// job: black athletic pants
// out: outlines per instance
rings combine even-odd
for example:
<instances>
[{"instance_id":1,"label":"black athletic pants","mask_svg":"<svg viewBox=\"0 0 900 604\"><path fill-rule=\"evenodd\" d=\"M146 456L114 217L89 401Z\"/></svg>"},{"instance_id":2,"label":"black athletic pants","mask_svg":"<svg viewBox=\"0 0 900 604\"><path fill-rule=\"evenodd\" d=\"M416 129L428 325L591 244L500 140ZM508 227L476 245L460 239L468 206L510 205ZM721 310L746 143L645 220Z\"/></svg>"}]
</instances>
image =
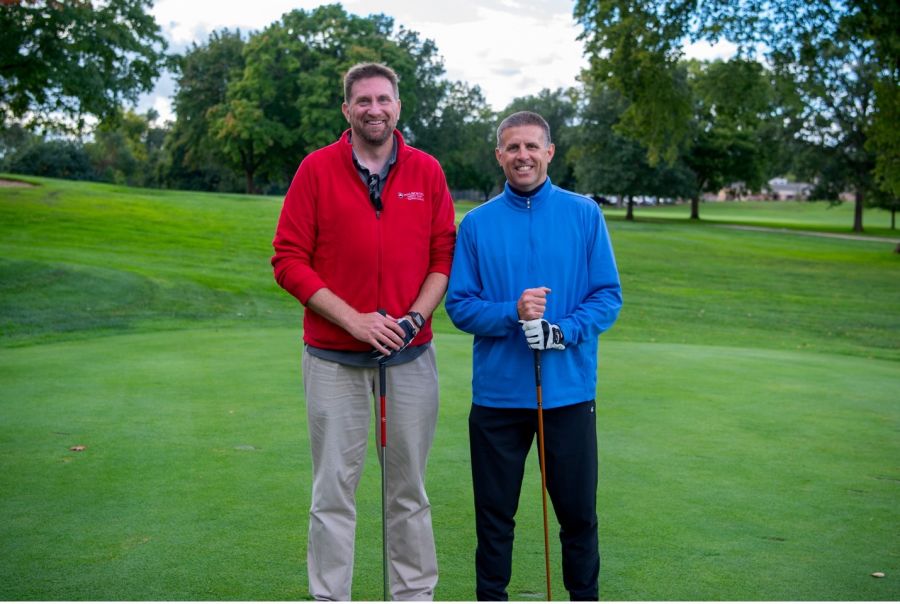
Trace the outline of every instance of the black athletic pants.
<instances>
[{"instance_id":1,"label":"black athletic pants","mask_svg":"<svg viewBox=\"0 0 900 604\"><path fill-rule=\"evenodd\" d=\"M525 409L502 409L473 405L469 417L470 442L477 538L476 561L476 596L478 600L509 600L506 589L511 577L515 516L518 505L526 458L537 435L537 411ZM593 400L584 403L543 411L547 487L560 528L564 584L572 600L597 600L599 567L598 532L596 501L598 469L596 424Z\"/></svg>"}]
</instances>

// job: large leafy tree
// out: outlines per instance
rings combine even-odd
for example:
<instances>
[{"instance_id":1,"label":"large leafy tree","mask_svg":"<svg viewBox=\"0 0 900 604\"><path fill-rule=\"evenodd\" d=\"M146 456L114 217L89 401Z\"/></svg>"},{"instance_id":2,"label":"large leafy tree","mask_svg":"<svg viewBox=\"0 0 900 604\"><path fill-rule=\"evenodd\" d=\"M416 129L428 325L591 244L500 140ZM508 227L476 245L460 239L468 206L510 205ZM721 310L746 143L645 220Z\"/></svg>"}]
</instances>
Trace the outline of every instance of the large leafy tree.
<instances>
[{"instance_id":1,"label":"large leafy tree","mask_svg":"<svg viewBox=\"0 0 900 604\"><path fill-rule=\"evenodd\" d=\"M339 108L343 100L342 76L351 65L365 61L381 61L391 66L401 78L402 125L413 140L416 131L433 113L439 97L437 78L444 71L432 42L419 40L418 35L402 28L395 32L392 19L383 15L364 17L348 14L339 4L323 6L311 11L297 10L287 13L277 22L250 37L243 52L245 62L241 77L229 83L224 101L209 109L211 131L223 155L233 168L246 173L248 190L252 190L257 176L281 187L286 186L303 155L334 140L347 125Z\"/></svg>"},{"instance_id":2,"label":"large leafy tree","mask_svg":"<svg viewBox=\"0 0 900 604\"><path fill-rule=\"evenodd\" d=\"M690 132L683 104L688 97L677 87L677 64L685 40L715 41L724 38L738 44L741 57L763 52L776 73L796 85L795 91L802 104L798 136L831 159L839 169L814 175L820 179L837 177L828 190L848 187L856 191L855 231L862 231L862 210L865 193L872 190L871 170L882 158L867 153L866 143L878 109L885 106L897 84L898 37L896 33L896 3L879 0L739 0L730 3L717 0L680 0L664 3L635 0L577 0L574 13L582 25L595 76L609 82L632 102L632 114L621 125L626 132L647 145L651 159L664 155L671 160ZM877 99L875 91L888 83L887 89ZM886 145L876 145L875 152L882 152ZM894 140L888 129L888 142Z\"/></svg>"},{"instance_id":3,"label":"large leafy tree","mask_svg":"<svg viewBox=\"0 0 900 604\"><path fill-rule=\"evenodd\" d=\"M688 136L691 117L690 92L683 77L679 77L678 64L682 56L681 45L691 12L689 2L663 3L638 0L577 0L573 14L584 30L581 36L592 64L590 69L593 79L619 92L626 100L626 107L616 127L619 132L646 146L649 162L654 165L662 159L671 163L677 160L680 146Z\"/></svg>"},{"instance_id":4,"label":"large leafy tree","mask_svg":"<svg viewBox=\"0 0 900 604\"><path fill-rule=\"evenodd\" d=\"M689 79L694 105L694 116L682 161L694 175L695 184L693 188L691 218L699 219L699 198L702 193L718 191L734 182L742 182L750 190L758 190L764 182L768 167L769 151L776 145L766 139L767 130L764 126L770 113L772 98L769 82L759 62L735 59L727 62L717 60L711 63L693 62L689 65Z\"/></svg>"},{"instance_id":5,"label":"large leafy tree","mask_svg":"<svg viewBox=\"0 0 900 604\"><path fill-rule=\"evenodd\" d=\"M865 1L855 0L852 5L858 10L849 25L859 37L872 43L876 57L883 68L880 72L875 87L875 110L866 143L866 149L875 154L874 176L880 193L875 196L875 205L892 209L892 223L900 193L900 108L900 25L900 4L893 0L883 0Z\"/></svg>"},{"instance_id":6,"label":"large leafy tree","mask_svg":"<svg viewBox=\"0 0 900 604\"><path fill-rule=\"evenodd\" d=\"M121 0L57 2L48 0L12 0L0 4L0 127L11 121L21 121L34 128L83 130L87 114L103 118L115 114L124 102L135 102L140 93L149 91L165 63L165 42L154 19L147 11L152 0Z\"/></svg>"},{"instance_id":7,"label":"large leafy tree","mask_svg":"<svg viewBox=\"0 0 900 604\"><path fill-rule=\"evenodd\" d=\"M175 61L177 89L172 102L176 118L165 144L167 156L166 181L169 186L176 188L211 190L234 190L238 184L231 170L223 167L221 145L212 137L210 108L225 103L229 85L242 77L244 66L243 52L245 44L240 31L224 30L213 32L204 44L195 44Z\"/></svg>"},{"instance_id":8,"label":"large leafy tree","mask_svg":"<svg viewBox=\"0 0 900 604\"><path fill-rule=\"evenodd\" d=\"M875 155L867 149L867 140L872 128L876 106L875 88L882 71L872 45L854 36L850 18L845 16L828 22L824 32L815 31L801 36L795 44L786 44L770 53L777 72L795 82L799 96L804 99L800 136L814 161L806 163L805 177L818 182L814 195L838 202L840 192L852 190L855 198L853 231L863 232L863 212L866 196L876 188L872 173L876 163Z\"/></svg>"},{"instance_id":9,"label":"large leafy tree","mask_svg":"<svg viewBox=\"0 0 900 604\"><path fill-rule=\"evenodd\" d=\"M454 191L478 191L483 199L487 198L503 179L494 155L496 118L478 86L471 87L461 82L447 83L446 89L430 122L421 125L417 134L417 143L420 148L439 157L450 187Z\"/></svg>"},{"instance_id":10,"label":"large leafy tree","mask_svg":"<svg viewBox=\"0 0 900 604\"><path fill-rule=\"evenodd\" d=\"M603 84L593 82L589 75L584 74L585 92L579 103L580 124L578 128L573 129L568 157L571 163L577 183L577 190L596 196L613 195L626 203L626 219L634 220L634 198L639 196L686 197L692 194L693 178L691 173L681 165L670 166L664 163L653 165L648 161L646 148L636 141L618 133L616 126L628 109L628 101L617 91Z\"/></svg>"}]
</instances>

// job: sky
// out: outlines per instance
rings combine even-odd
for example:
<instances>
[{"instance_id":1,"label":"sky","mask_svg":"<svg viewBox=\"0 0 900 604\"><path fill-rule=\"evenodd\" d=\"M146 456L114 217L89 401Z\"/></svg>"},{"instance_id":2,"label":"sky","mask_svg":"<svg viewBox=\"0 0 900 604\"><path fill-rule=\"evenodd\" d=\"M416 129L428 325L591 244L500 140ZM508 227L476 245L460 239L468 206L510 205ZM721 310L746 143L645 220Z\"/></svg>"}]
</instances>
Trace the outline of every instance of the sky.
<instances>
[{"instance_id":1,"label":"sky","mask_svg":"<svg viewBox=\"0 0 900 604\"><path fill-rule=\"evenodd\" d=\"M359 0L346 0L341 2L348 13L364 16L380 12L394 18L395 27L401 25L435 42L439 55L443 57L446 79L478 86L493 109L499 111L515 98L537 94L543 89L575 86L578 75L587 64L582 43L576 39L582 31L572 17L574 2L569 0L384 0L376 3ZM239 29L245 34L263 29L289 11L296 9L310 10L328 3L309 0L157 0L151 11L169 44L169 52L183 52L194 43L203 44L212 32L224 28ZM174 119L170 103L176 84L170 75L163 75L153 92L142 97L138 105L141 112L153 107L163 120ZM725 56L729 49L701 44L686 49L689 56L708 59Z\"/></svg>"}]
</instances>

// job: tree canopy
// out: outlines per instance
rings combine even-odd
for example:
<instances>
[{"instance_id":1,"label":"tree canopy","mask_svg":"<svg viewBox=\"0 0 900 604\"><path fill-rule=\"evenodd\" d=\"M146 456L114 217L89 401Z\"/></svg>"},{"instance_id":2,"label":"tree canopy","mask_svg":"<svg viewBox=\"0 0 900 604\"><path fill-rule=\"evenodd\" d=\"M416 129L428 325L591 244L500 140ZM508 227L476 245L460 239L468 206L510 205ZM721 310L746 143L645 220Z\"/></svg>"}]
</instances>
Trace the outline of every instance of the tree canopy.
<instances>
[{"instance_id":1,"label":"tree canopy","mask_svg":"<svg viewBox=\"0 0 900 604\"><path fill-rule=\"evenodd\" d=\"M856 218L853 230L862 230L863 195L873 190L873 168L884 186L890 187L898 148L896 123L890 124L900 72L896 3L879 0L740 0L731 3L714 0L680 0L664 3L635 0L578 0L573 13L584 29L582 36L592 60L592 76L619 91L630 103L618 127L621 132L645 145L652 164L660 158L675 162L685 141L692 137L690 125L690 90L681 85L679 66L684 41L727 39L738 46L738 59L762 54L793 97L797 111L789 115L800 121L785 130L794 132L800 146L819 155L822 160L805 164L831 167L808 175L829 184L818 189L826 194L852 187L856 194Z\"/></svg>"},{"instance_id":2,"label":"tree canopy","mask_svg":"<svg viewBox=\"0 0 900 604\"><path fill-rule=\"evenodd\" d=\"M332 4L310 10L296 9L261 31L250 35L236 56L239 43L226 33L205 48L195 48L183 66L212 63L212 55L228 52L228 68L217 79L213 94L199 102L188 95L178 95L180 106L189 108L187 113L179 113L175 128L186 133L196 130L196 138L208 141L222 161L245 175L247 192L254 191L259 178L271 183L287 184L300 161L307 153L334 141L347 126L340 109L343 99L342 76L352 64L367 61L380 61L392 66L400 78L403 107L401 126L414 138L416 128L427 123L442 95L437 79L444 71L432 41L421 41L416 33L402 28L395 32L392 18L382 15L358 16L347 13L339 4ZM190 73L183 71L179 83L179 90L195 85ZM178 125L190 118L194 125Z\"/></svg>"},{"instance_id":3,"label":"tree canopy","mask_svg":"<svg viewBox=\"0 0 900 604\"><path fill-rule=\"evenodd\" d=\"M166 44L154 19L147 12L153 0L107 0L103 3L81 2L55 2L47 0L21 0L0 3L0 127L12 120L24 121L29 127L80 130L84 127L86 115L104 117L117 113L125 102L135 102L140 93L150 91L166 60Z\"/></svg>"}]
</instances>

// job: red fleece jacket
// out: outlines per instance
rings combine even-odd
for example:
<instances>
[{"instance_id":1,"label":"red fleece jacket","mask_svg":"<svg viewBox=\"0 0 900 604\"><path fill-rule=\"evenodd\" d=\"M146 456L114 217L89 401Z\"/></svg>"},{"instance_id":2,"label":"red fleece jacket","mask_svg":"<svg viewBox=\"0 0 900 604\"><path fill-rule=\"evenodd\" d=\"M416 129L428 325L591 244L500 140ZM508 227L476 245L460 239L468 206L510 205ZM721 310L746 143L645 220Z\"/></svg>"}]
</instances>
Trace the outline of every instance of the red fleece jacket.
<instances>
[{"instance_id":1,"label":"red fleece jacket","mask_svg":"<svg viewBox=\"0 0 900 604\"><path fill-rule=\"evenodd\" d=\"M420 150L407 146L399 132L395 131L398 144L396 163L391 168L382 193L383 209L378 216L353 162L348 130L335 143L309 154L300 165L285 198L273 243L275 253L272 260L276 282L303 304L319 289L326 287L358 311L363 313L384 309L392 316L399 317L405 314L417 297L427 275L436 271L449 276L455 238L454 209L444 174L437 160ZM352 337L348 332L307 308L304 314L304 341L313 346L329 349L355 351L369 350L371 346ZM432 339L430 319L411 344L424 344Z\"/></svg>"}]
</instances>

